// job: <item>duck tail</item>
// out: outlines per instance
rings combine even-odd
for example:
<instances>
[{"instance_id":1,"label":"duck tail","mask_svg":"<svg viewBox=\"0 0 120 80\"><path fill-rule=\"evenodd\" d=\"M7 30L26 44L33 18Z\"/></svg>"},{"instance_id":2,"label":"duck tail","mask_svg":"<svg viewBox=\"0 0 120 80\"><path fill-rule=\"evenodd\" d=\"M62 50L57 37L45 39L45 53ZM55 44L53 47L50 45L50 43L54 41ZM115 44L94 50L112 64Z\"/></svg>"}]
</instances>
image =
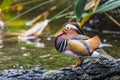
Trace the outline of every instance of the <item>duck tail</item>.
<instances>
[{"instance_id":1,"label":"duck tail","mask_svg":"<svg viewBox=\"0 0 120 80\"><path fill-rule=\"evenodd\" d=\"M112 47L112 45L110 44L105 43L101 43L99 46L99 48L106 47Z\"/></svg>"}]
</instances>

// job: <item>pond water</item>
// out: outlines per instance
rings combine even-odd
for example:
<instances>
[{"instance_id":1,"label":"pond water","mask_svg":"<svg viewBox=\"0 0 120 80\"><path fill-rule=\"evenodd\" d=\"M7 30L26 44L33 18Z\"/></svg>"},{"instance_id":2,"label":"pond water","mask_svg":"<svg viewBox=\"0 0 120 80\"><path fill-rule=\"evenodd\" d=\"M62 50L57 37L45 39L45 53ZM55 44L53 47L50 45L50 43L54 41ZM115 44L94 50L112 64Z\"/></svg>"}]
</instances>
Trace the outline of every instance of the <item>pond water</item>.
<instances>
[{"instance_id":1,"label":"pond water","mask_svg":"<svg viewBox=\"0 0 120 80\"><path fill-rule=\"evenodd\" d=\"M18 40L18 36L13 34L9 34L5 33L4 40L4 44L3 48L0 49L0 65L0 70L9 69L29 69L33 67L41 67L51 69L55 69L63 67L68 66L76 62L76 60L69 58L57 52L54 47L54 37L50 37L50 34L48 33L54 34L60 27L64 22L62 23L57 22L59 23L52 24L52 22L49 24L54 28L50 28L52 29L50 32L46 30L43 33L42 40L41 40L45 45L45 47L43 48L38 48L33 45L27 45L27 44L23 42L19 42ZM112 44L113 46L114 47L104 48L110 55L111 55L116 58L119 58L120 56L120 35L110 34L99 34L96 32L91 32L85 31L85 34L91 37L97 34L98 35L100 36L102 42L106 42Z\"/></svg>"},{"instance_id":2,"label":"pond water","mask_svg":"<svg viewBox=\"0 0 120 80\"><path fill-rule=\"evenodd\" d=\"M45 8L41 7L26 14L18 19L14 20L14 21L7 24L5 29L4 36L3 48L0 48L0 70L11 69L29 69L35 67L41 67L51 69L57 69L59 68L68 66L76 62L76 60L72 59L61 54L56 51L54 47L54 37L51 37L51 35L55 34L68 19L63 18L61 19L55 20L49 23L49 26L45 28L42 35L41 40L45 45L45 47L43 48L39 48L34 46L36 45L29 45L24 42L19 42L18 40L18 36L26 30L27 30L31 27L26 26L25 23L30 20L34 18L40 14L40 12L45 12L43 11L49 8ZM100 36L102 42L104 42L109 43L113 45L113 47L105 48L104 49L111 55L116 58L119 58L120 56L120 34L112 34L100 33L89 31L84 31L86 35L91 37L96 35ZM15 11L11 13L9 13L6 11L4 15L5 15L5 19L8 20L10 19L17 14ZM62 11L64 7L66 8L67 5L63 5L65 6L60 7L60 10L58 9L50 13L50 15L48 18L56 14L60 11ZM29 6L25 7L26 10L32 7L31 6L30 4ZM54 1L56 1L55 6L57 3L59 4L57 0ZM71 1L71 3L68 2L68 5L74 2ZM46 5L46 6L50 8L50 6ZM53 4L48 4L51 5ZM34 5L36 5L35 3ZM61 3L61 0L60 1ZM64 3L64 0L63 1Z\"/></svg>"}]
</instances>

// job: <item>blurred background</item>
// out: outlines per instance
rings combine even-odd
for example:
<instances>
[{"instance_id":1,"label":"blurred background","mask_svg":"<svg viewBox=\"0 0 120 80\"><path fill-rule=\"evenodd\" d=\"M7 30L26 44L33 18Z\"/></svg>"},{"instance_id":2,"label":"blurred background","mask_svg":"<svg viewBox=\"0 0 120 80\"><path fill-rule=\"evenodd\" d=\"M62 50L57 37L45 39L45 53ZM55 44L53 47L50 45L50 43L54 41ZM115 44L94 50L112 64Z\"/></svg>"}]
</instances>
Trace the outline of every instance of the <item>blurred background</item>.
<instances>
[{"instance_id":1,"label":"blurred background","mask_svg":"<svg viewBox=\"0 0 120 80\"><path fill-rule=\"evenodd\" d=\"M67 57L61 54L55 50L54 45L54 41L55 37L61 28L63 24L69 21L73 21L76 22L75 10L74 8L76 0L0 0L0 57L1 55L0 60L1 67L0 65L0 70L9 69L29 69L35 67L41 67L51 69L57 69L63 67L68 66L73 63L77 61L75 60ZM104 43L108 43L113 45L113 47L105 48L106 52L116 58L120 58L120 6L106 12L105 12L99 14L95 14L90 17L81 28L82 28L86 35L90 37L97 35L100 37L102 42ZM113 1L111 0L87 0L87 4L85 7L84 12L90 12L92 7L95 1L99 1L98 7L107 2L108 1ZM84 21L82 16L82 20L80 22ZM116 0L114 1L118 1L120 0Z\"/></svg>"}]
</instances>

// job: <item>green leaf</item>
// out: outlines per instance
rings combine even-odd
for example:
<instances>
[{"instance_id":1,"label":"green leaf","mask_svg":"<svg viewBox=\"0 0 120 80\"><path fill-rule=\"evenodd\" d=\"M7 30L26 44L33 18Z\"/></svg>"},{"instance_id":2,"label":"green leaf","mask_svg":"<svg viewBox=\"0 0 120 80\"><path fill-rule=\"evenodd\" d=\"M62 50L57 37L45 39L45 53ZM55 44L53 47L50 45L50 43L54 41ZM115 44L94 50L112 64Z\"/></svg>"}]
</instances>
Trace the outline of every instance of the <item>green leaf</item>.
<instances>
[{"instance_id":1,"label":"green leaf","mask_svg":"<svg viewBox=\"0 0 120 80\"><path fill-rule=\"evenodd\" d=\"M85 6L87 2L87 0L77 0L75 6L75 11L77 19L77 21L80 21L81 17L82 14Z\"/></svg>"},{"instance_id":2,"label":"green leaf","mask_svg":"<svg viewBox=\"0 0 120 80\"><path fill-rule=\"evenodd\" d=\"M1 7L2 9L7 7L12 4L14 0L3 0Z\"/></svg>"},{"instance_id":3,"label":"green leaf","mask_svg":"<svg viewBox=\"0 0 120 80\"><path fill-rule=\"evenodd\" d=\"M103 13L109 11L118 7L120 7L120 0L112 0L111 2L109 1L102 5L97 9L93 12L93 14L98 13Z\"/></svg>"}]
</instances>

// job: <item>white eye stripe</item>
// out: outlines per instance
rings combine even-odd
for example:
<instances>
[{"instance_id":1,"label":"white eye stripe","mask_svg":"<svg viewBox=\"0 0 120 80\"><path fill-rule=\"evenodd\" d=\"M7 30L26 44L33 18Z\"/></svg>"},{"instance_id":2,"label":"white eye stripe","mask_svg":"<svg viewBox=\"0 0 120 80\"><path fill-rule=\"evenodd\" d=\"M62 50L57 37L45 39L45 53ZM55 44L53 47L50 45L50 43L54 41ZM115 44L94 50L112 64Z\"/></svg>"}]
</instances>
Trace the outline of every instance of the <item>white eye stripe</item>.
<instances>
[{"instance_id":1,"label":"white eye stripe","mask_svg":"<svg viewBox=\"0 0 120 80\"><path fill-rule=\"evenodd\" d=\"M75 25L68 24L64 26L66 27L75 29L79 29L74 26Z\"/></svg>"}]
</instances>

